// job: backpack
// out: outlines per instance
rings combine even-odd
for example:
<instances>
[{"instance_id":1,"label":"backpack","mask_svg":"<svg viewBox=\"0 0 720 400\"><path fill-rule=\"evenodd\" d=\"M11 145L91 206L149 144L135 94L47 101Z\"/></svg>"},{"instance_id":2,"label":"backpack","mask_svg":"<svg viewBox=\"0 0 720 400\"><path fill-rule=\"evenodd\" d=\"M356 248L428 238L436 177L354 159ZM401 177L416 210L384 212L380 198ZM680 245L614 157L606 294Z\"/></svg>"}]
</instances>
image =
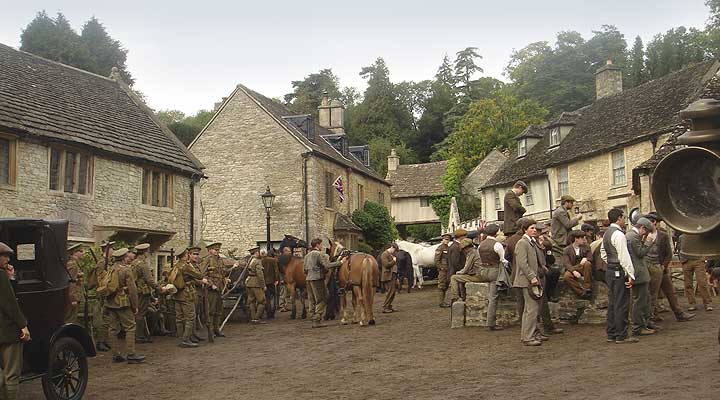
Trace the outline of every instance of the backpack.
<instances>
[{"instance_id":1,"label":"backpack","mask_svg":"<svg viewBox=\"0 0 720 400\"><path fill-rule=\"evenodd\" d=\"M177 263L171 270L168 277L168 282L174 285L178 289L176 290L181 290L185 288L185 283L182 272L180 267L180 263Z\"/></svg>"},{"instance_id":2,"label":"backpack","mask_svg":"<svg viewBox=\"0 0 720 400\"><path fill-rule=\"evenodd\" d=\"M119 287L119 281L118 272L116 268L110 268L102 272L101 272L98 278L98 285L96 289L97 294L103 297L108 297L114 294L118 291Z\"/></svg>"}]
</instances>

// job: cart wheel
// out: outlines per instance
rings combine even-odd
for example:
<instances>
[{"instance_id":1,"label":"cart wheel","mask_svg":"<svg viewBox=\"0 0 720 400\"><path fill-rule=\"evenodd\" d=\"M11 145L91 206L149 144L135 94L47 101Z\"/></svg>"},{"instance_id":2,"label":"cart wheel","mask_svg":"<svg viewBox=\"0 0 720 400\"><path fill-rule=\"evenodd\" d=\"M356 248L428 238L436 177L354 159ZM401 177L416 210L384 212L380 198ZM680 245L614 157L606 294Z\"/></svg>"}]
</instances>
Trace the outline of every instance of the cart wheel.
<instances>
[{"instance_id":1,"label":"cart wheel","mask_svg":"<svg viewBox=\"0 0 720 400\"><path fill-rule=\"evenodd\" d=\"M49 360L47 373L42 378L42 383L43 391L47 399L54 400L78 400L82 398L86 389L88 380L88 367L86 355L82 346L72 338L66 337L58 340L52 347L49 353Z\"/></svg>"}]
</instances>

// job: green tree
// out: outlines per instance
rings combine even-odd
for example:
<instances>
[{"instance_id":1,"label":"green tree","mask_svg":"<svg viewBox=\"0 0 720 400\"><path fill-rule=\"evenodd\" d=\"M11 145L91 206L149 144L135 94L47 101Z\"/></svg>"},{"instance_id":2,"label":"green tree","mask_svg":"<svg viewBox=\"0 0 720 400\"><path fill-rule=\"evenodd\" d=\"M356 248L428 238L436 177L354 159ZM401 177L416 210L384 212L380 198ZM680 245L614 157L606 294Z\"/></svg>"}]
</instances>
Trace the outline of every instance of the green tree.
<instances>
[{"instance_id":1,"label":"green tree","mask_svg":"<svg viewBox=\"0 0 720 400\"><path fill-rule=\"evenodd\" d=\"M406 146L405 144L394 142L387 138L379 137L371 139L368 143L370 155L370 167L374 170L382 177L387 176L387 157L390 155L391 149L395 149L397 154L400 158L402 164L411 164L419 162L418 158L414 151Z\"/></svg>"},{"instance_id":2,"label":"green tree","mask_svg":"<svg viewBox=\"0 0 720 400\"><path fill-rule=\"evenodd\" d=\"M160 121L166 125L178 138L187 147L214 115L213 111L201 110L191 116L187 116L179 110L161 110L155 114Z\"/></svg>"},{"instance_id":3,"label":"green tree","mask_svg":"<svg viewBox=\"0 0 720 400\"><path fill-rule=\"evenodd\" d=\"M109 36L103 24L101 24L97 18L93 17L84 24L80 37L82 42L92 56L93 61L92 72L105 76L109 76L112 68L117 67L125 83L132 86L134 84L134 80L126 65L127 55L127 50L123 48L121 43Z\"/></svg>"},{"instance_id":4,"label":"green tree","mask_svg":"<svg viewBox=\"0 0 720 400\"><path fill-rule=\"evenodd\" d=\"M458 85L458 90L470 98L471 92L471 87L472 78L476 72L482 73L483 69L476 64L476 59L482 59L482 56L477 53L477 47L468 47L456 53L456 58L454 63L455 79Z\"/></svg>"},{"instance_id":5,"label":"green tree","mask_svg":"<svg viewBox=\"0 0 720 400\"><path fill-rule=\"evenodd\" d=\"M706 58L707 53L713 53L712 49L708 50L708 41L705 33L694 28L688 29L681 26L669 30L663 34L659 34L653 37L652 41L648 43L646 51L647 57L647 70L650 79L655 79L681 69L691 63L702 61Z\"/></svg>"},{"instance_id":6,"label":"green tree","mask_svg":"<svg viewBox=\"0 0 720 400\"><path fill-rule=\"evenodd\" d=\"M385 206L378 203L366 201L362 209L355 210L352 214L352 220L356 225L362 229L364 238L366 243L376 250L381 248L398 238L398 233L393 220L388 210Z\"/></svg>"},{"instance_id":7,"label":"green tree","mask_svg":"<svg viewBox=\"0 0 720 400\"><path fill-rule=\"evenodd\" d=\"M325 93L332 99L340 99L342 96L339 88L338 79L333 73L331 69L323 69L316 73L310 74L302 80L292 82L293 92L284 96L285 103L291 111L297 114L312 114L317 120L318 112L318 108Z\"/></svg>"},{"instance_id":8,"label":"green tree","mask_svg":"<svg viewBox=\"0 0 720 400\"><path fill-rule=\"evenodd\" d=\"M633 87L638 86L646 81L645 58L644 46L641 37L637 35L629 58L628 79L627 87Z\"/></svg>"}]
</instances>

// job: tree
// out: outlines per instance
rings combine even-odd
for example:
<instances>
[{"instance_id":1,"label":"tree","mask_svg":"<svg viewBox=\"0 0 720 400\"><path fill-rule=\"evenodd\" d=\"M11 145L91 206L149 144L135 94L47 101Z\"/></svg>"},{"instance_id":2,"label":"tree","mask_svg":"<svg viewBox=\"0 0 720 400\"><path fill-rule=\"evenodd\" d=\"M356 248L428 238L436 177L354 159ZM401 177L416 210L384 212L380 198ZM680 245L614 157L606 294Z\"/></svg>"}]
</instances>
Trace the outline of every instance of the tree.
<instances>
[{"instance_id":1,"label":"tree","mask_svg":"<svg viewBox=\"0 0 720 400\"><path fill-rule=\"evenodd\" d=\"M420 241L427 241L440 235L441 231L441 227L439 223L432 223L428 224L421 224L409 225L405 226L406 238L411 238Z\"/></svg>"},{"instance_id":2,"label":"tree","mask_svg":"<svg viewBox=\"0 0 720 400\"><path fill-rule=\"evenodd\" d=\"M80 38L92 56L93 61L92 72L105 76L109 76L112 68L117 67L125 83L132 86L134 84L134 80L126 65L127 55L127 50L123 48L120 42L110 37L105 28L97 18L93 17L84 24Z\"/></svg>"},{"instance_id":3,"label":"tree","mask_svg":"<svg viewBox=\"0 0 720 400\"><path fill-rule=\"evenodd\" d=\"M160 121L166 125L178 138L187 147L214 115L213 111L201 110L192 116L185 116L185 114L177 110L162 110L156 113L156 115Z\"/></svg>"},{"instance_id":4,"label":"tree","mask_svg":"<svg viewBox=\"0 0 720 400\"><path fill-rule=\"evenodd\" d=\"M645 58L644 48L642 40L640 36L636 36L634 44L629 58L628 79L628 87L634 87L645 82L646 81Z\"/></svg>"},{"instance_id":5,"label":"tree","mask_svg":"<svg viewBox=\"0 0 720 400\"><path fill-rule=\"evenodd\" d=\"M484 70L475 63L475 59L482 59L482 56L478 55L476 47L468 47L456 53L456 57L454 65L455 75L455 80L459 86L459 90L469 97L471 93L471 83L473 75L478 72L482 73Z\"/></svg>"},{"instance_id":6,"label":"tree","mask_svg":"<svg viewBox=\"0 0 720 400\"><path fill-rule=\"evenodd\" d=\"M398 238L398 233L393 220L389 212L385 206L371 201L366 201L362 209L355 210L352 214L352 220L356 225L362 229L365 242L374 249L379 249Z\"/></svg>"},{"instance_id":7,"label":"tree","mask_svg":"<svg viewBox=\"0 0 720 400\"><path fill-rule=\"evenodd\" d=\"M285 103L291 111L297 114L310 114L317 119L318 113L318 108L321 103L322 97L326 94L332 99L339 99L342 97L339 88L338 79L333 73L331 69L323 69L316 73L310 74L302 80L292 82L293 92L284 96Z\"/></svg>"},{"instance_id":8,"label":"tree","mask_svg":"<svg viewBox=\"0 0 720 400\"><path fill-rule=\"evenodd\" d=\"M705 33L693 28L688 29L682 26L668 30L663 34L657 34L647 46L647 70L650 79L655 79L663 76L667 74L681 69L691 63L704 60L707 52L706 47L708 42Z\"/></svg>"},{"instance_id":9,"label":"tree","mask_svg":"<svg viewBox=\"0 0 720 400\"><path fill-rule=\"evenodd\" d=\"M371 139L368 143L370 155L370 167L374 170L382 177L387 176L387 157L390 155L391 149L395 148L397 154L400 158L402 164L410 164L419 162L416 154L404 144L394 142L387 138L379 137Z\"/></svg>"}]
</instances>

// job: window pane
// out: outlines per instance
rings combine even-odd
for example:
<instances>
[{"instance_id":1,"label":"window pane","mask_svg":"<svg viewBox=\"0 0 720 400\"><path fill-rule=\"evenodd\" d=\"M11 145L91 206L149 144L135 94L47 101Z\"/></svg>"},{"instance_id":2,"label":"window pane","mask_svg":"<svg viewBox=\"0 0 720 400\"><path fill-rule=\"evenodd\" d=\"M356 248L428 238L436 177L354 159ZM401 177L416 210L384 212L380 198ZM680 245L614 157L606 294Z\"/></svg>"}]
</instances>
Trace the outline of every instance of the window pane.
<instances>
[{"instance_id":1,"label":"window pane","mask_svg":"<svg viewBox=\"0 0 720 400\"><path fill-rule=\"evenodd\" d=\"M143 204L149 204L148 195L148 185L150 177L150 171L147 169L143 169L142 178L142 193L141 195Z\"/></svg>"},{"instance_id":2,"label":"window pane","mask_svg":"<svg viewBox=\"0 0 720 400\"><path fill-rule=\"evenodd\" d=\"M61 167L60 163L61 159L61 151L53 148L51 149L50 168L50 190L60 190L60 173Z\"/></svg>"},{"instance_id":3,"label":"window pane","mask_svg":"<svg viewBox=\"0 0 720 400\"><path fill-rule=\"evenodd\" d=\"M77 154L72 152L66 152L65 160L64 179L64 191L70 193L74 192L75 174L75 169Z\"/></svg>"},{"instance_id":4,"label":"window pane","mask_svg":"<svg viewBox=\"0 0 720 400\"><path fill-rule=\"evenodd\" d=\"M87 186L89 171L89 163L88 156L84 154L80 154L79 157L78 185L77 189L77 193L82 194L87 194Z\"/></svg>"},{"instance_id":5,"label":"window pane","mask_svg":"<svg viewBox=\"0 0 720 400\"><path fill-rule=\"evenodd\" d=\"M163 187L162 194L163 192L162 201L162 206L165 207L169 207L169 194L171 189L170 184L170 180L171 178L169 174L163 174Z\"/></svg>"},{"instance_id":6,"label":"window pane","mask_svg":"<svg viewBox=\"0 0 720 400\"><path fill-rule=\"evenodd\" d=\"M10 170L10 140L6 139L0 138L0 184L10 184L10 178L9 174Z\"/></svg>"},{"instance_id":7,"label":"window pane","mask_svg":"<svg viewBox=\"0 0 720 400\"><path fill-rule=\"evenodd\" d=\"M154 206L158 206L159 204L159 197L158 199L160 184L160 174L153 171L152 176L152 203L150 203Z\"/></svg>"}]
</instances>

